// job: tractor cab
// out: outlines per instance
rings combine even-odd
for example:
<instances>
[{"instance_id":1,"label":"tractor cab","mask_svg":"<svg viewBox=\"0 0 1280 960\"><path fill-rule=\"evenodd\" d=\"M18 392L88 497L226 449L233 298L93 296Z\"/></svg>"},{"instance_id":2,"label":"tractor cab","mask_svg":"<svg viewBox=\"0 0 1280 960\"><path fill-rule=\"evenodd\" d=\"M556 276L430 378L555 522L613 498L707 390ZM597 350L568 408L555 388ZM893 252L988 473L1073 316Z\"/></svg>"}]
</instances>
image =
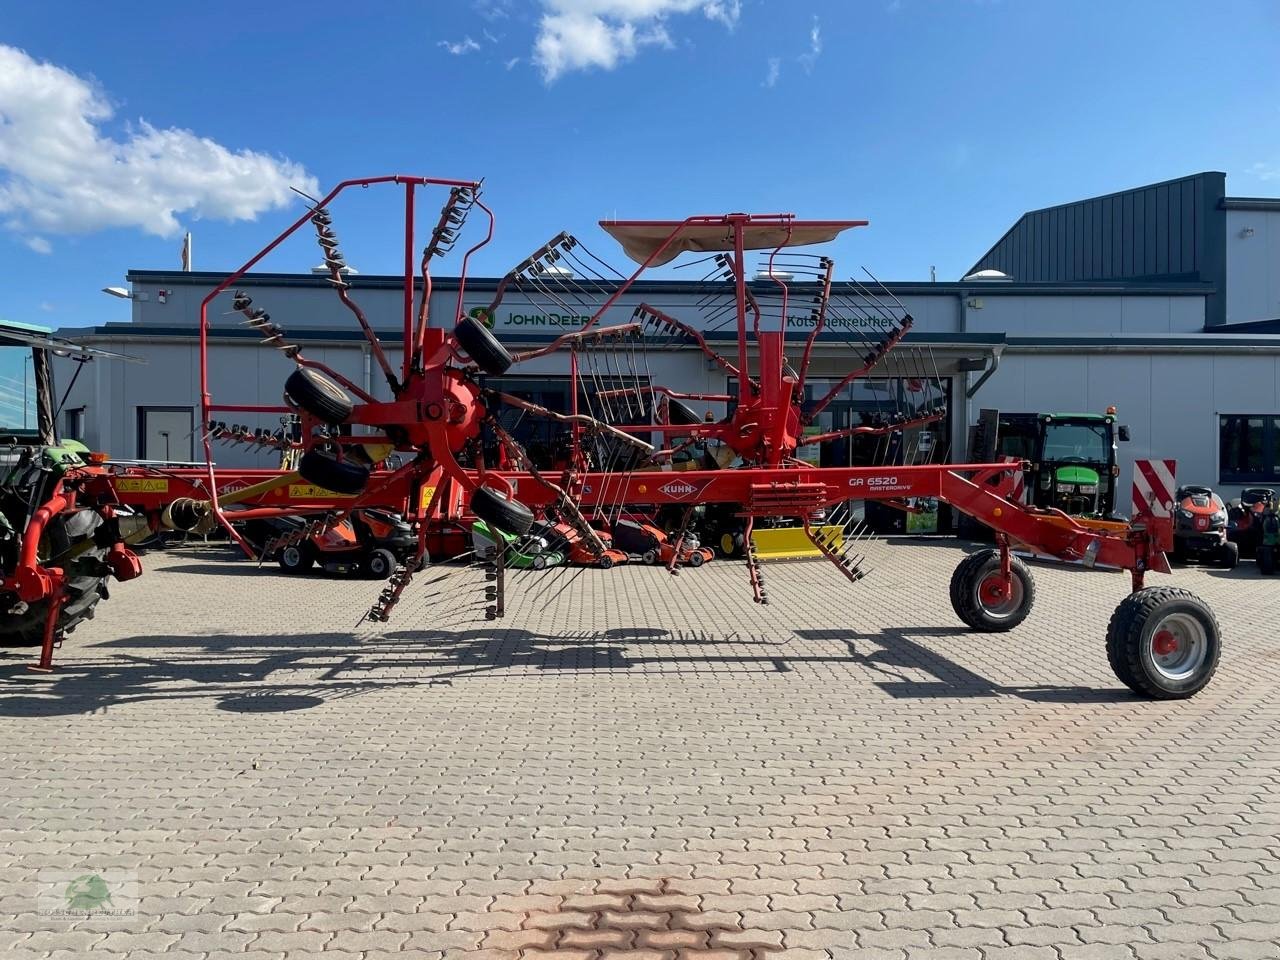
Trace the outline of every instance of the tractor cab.
<instances>
[{"instance_id":1,"label":"tractor cab","mask_svg":"<svg viewBox=\"0 0 1280 960\"><path fill-rule=\"evenodd\" d=\"M1128 440L1128 428L1116 424L1113 408L1104 414L1074 413L1003 413L999 414L998 451L1001 456L1019 458L1030 464L1026 485L1030 502L1035 506L1058 509L1073 516L1100 518L1114 518L1118 478L1117 441Z\"/></svg>"}]
</instances>

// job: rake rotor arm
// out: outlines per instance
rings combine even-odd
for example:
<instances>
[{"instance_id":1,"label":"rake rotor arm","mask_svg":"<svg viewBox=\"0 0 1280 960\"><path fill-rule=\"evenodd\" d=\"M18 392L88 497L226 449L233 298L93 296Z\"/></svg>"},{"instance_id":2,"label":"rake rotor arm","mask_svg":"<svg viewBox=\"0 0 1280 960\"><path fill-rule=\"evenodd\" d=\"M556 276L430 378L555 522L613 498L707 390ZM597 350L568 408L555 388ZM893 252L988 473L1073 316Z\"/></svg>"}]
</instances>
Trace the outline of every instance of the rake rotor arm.
<instances>
[{"instance_id":1,"label":"rake rotor arm","mask_svg":"<svg viewBox=\"0 0 1280 960\"><path fill-rule=\"evenodd\" d=\"M887 338L867 355L863 366L850 372L843 378L805 413L802 419L804 424L809 424L838 396L849 383L865 375L875 368L887 353L902 340L913 324L913 317L906 315L897 329Z\"/></svg>"},{"instance_id":2,"label":"rake rotor arm","mask_svg":"<svg viewBox=\"0 0 1280 960\"><path fill-rule=\"evenodd\" d=\"M576 244L576 240L569 233L562 231L535 251L527 258L506 274L499 282L493 298L487 308L488 313L492 315L504 298L508 287L519 279L522 274L565 243Z\"/></svg>"},{"instance_id":3,"label":"rake rotor arm","mask_svg":"<svg viewBox=\"0 0 1280 960\"><path fill-rule=\"evenodd\" d=\"M668 327L690 338L703 354L733 378L740 378L739 368L709 346L701 332L687 324L646 303L642 303L636 307L632 317L640 317L642 324L646 322ZM746 380L754 390L759 388L758 381L747 376Z\"/></svg>"}]
</instances>

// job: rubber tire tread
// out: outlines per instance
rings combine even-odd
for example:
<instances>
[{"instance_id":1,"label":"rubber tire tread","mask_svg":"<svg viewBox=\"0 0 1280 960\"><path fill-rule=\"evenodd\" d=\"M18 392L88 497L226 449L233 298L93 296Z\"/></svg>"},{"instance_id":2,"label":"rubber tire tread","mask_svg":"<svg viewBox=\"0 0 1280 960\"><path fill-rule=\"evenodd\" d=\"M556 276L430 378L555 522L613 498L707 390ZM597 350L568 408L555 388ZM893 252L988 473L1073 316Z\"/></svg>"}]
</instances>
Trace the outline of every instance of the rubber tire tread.
<instances>
[{"instance_id":1,"label":"rubber tire tread","mask_svg":"<svg viewBox=\"0 0 1280 960\"><path fill-rule=\"evenodd\" d=\"M1212 610L1202 599L1184 588L1176 587L1151 587L1132 593L1117 606L1108 625L1106 645L1109 664L1119 680L1140 696L1161 700L1184 699L1197 693L1212 679L1220 657L1220 629ZM1141 649L1143 627L1161 605L1176 601L1189 602L1200 609L1211 627L1211 651L1198 681L1192 686L1175 690L1161 686L1142 670Z\"/></svg>"},{"instance_id":2,"label":"rubber tire tread","mask_svg":"<svg viewBox=\"0 0 1280 960\"><path fill-rule=\"evenodd\" d=\"M1011 556L1011 574L1021 579L1023 587L1023 605L1019 615L1001 620L989 619L975 601L976 586L992 565L998 568L1000 555L998 549L983 549L970 554L963 559L953 573L950 584L950 599L954 610L961 620L972 629L984 632L1005 632L1021 624L1029 614L1034 605L1036 594L1035 583L1030 570L1020 558Z\"/></svg>"}]
</instances>

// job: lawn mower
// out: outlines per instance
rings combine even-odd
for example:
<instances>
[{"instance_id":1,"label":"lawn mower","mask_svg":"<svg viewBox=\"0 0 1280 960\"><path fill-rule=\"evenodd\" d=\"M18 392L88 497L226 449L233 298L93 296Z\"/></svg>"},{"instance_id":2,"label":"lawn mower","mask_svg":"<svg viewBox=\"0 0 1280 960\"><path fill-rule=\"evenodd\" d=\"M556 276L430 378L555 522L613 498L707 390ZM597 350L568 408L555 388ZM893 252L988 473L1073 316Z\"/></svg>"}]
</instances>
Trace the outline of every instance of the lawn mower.
<instances>
[{"instance_id":1,"label":"lawn mower","mask_svg":"<svg viewBox=\"0 0 1280 960\"><path fill-rule=\"evenodd\" d=\"M1173 558L1176 562L1201 561L1229 569L1237 565L1240 551L1238 545L1227 538L1227 509L1220 497L1209 488L1201 485L1184 485L1175 492L1177 507L1175 511Z\"/></svg>"},{"instance_id":2,"label":"lawn mower","mask_svg":"<svg viewBox=\"0 0 1280 960\"><path fill-rule=\"evenodd\" d=\"M629 562L629 554L614 548L612 535L608 532L593 528L592 533L604 549L597 551L581 530L568 522L554 520L554 510L547 512L547 516L534 522L530 530L530 534L546 540L551 550L564 554L569 564L607 569Z\"/></svg>"},{"instance_id":3,"label":"lawn mower","mask_svg":"<svg viewBox=\"0 0 1280 960\"><path fill-rule=\"evenodd\" d=\"M1145 586L1147 572L1170 572L1165 552L1173 547L1173 461L1136 461L1132 522L1079 517L1020 502L1012 494L1023 463L919 463L924 444L910 442L945 415L945 390L929 391L923 398L836 423L828 408L851 383L877 369L923 382L940 380L928 347L906 340L914 322L907 308L867 272L875 290L855 281L833 286L831 258L794 249L826 242L867 221L803 220L789 213L701 215L673 221L605 221L600 225L638 266L624 275L569 234L559 234L502 278L477 307L467 303L469 258L492 236L493 220L476 182L390 176L343 181L206 296L201 305L201 403L204 422L224 411L300 415L297 469L237 490L238 515L340 516L367 506L403 505L417 535L420 561L432 525L473 517L515 538L529 534L536 512L552 511L599 558L610 548L585 517L607 526L666 507L682 508L672 544L682 544L696 507L728 503L742 515L745 577L755 602L768 603L761 564L751 545L755 522L798 517L806 537L848 583L862 583L869 572L851 502L938 500L993 528L997 545L965 557L951 578L951 603L959 619L977 632L1010 631L1029 616L1035 595L1031 572L1012 552L1015 544L1056 558L1130 572L1132 592L1118 607L1107 630L1106 653L1117 678L1145 697L1169 699L1192 696L1210 681L1221 649L1218 626L1208 605L1182 588ZM229 307L297 367L284 384L287 407L216 404L208 389L210 307L266 255L308 224L314 229L335 294L354 318L392 398L386 401L309 356L245 292L231 293ZM403 363L394 369L354 295L333 228L332 202L344 191L390 185L404 191ZM712 350L701 330L643 300L640 275L687 253L707 270L698 306L707 322L736 327L736 358ZM547 344L512 354L483 322L510 295L538 310L587 319ZM567 411L552 410L489 385L512 366L563 351L571 380ZM677 395L646 377L648 349L692 344L725 379L723 391ZM505 408L560 424L568 454L550 476L542 472L497 415ZM445 317L432 317L430 263L453 246L474 208L488 219L484 234L463 256ZM229 522L206 435L205 495L168 504L165 515L182 528ZM841 339L853 350L853 368L827 388L805 389L817 337ZM446 189L445 205L415 268L415 190ZM798 457L798 448L856 441L868 450L860 466L821 467ZM400 565L365 617L385 623L417 568L414 562ZM505 551L496 551L483 582L487 617L505 615ZM658 397L721 405L728 412L710 419L656 411ZM681 452L702 444L721 453L697 470L665 471ZM378 443L405 455L404 467L374 470L359 448ZM784 353L786 329L798 309L808 331L790 364ZM837 547L815 525L822 510L830 524L856 532ZM496 444L505 452L500 470L486 461L485 450ZM612 322L630 306L630 320Z\"/></svg>"},{"instance_id":4,"label":"lawn mower","mask_svg":"<svg viewBox=\"0 0 1280 960\"><path fill-rule=\"evenodd\" d=\"M688 533L673 540L657 526L632 519L618 519L613 526L613 540L615 547L632 556L638 556L643 563L670 567L686 565L696 567L715 557L712 549L702 547L696 537Z\"/></svg>"},{"instance_id":5,"label":"lawn mower","mask_svg":"<svg viewBox=\"0 0 1280 960\"><path fill-rule=\"evenodd\" d=\"M1274 575L1280 565L1280 516L1277 512L1276 502L1270 501L1256 523L1259 529L1259 540L1255 559L1259 572L1264 575Z\"/></svg>"},{"instance_id":6,"label":"lawn mower","mask_svg":"<svg viewBox=\"0 0 1280 960\"><path fill-rule=\"evenodd\" d=\"M1262 538L1261 521L1265 512L1276 506L1276 491L1270 488L1250 487L1242 490L1240 497L1229 502L1227 506L1227 538L1237 545L1241 556L1250 557L1255 555Z\"/></svg>"},{"instance_id":7,"label":"lawn mower","mask_svg":"<svg viewBox=\"0 0 1280 960\"><path fill-rule=\"evenodd\" d=\"M472 526L471 536L475 555L482 560L489 561L493 560L498 549L497 544L501 542L506 567L514 569L531 569L540 570L565 564L565 553L550 548L550 541L533 530L523 536L519 536L490 528L483 520L476 520Z\"/></svg>"}]
</instances>

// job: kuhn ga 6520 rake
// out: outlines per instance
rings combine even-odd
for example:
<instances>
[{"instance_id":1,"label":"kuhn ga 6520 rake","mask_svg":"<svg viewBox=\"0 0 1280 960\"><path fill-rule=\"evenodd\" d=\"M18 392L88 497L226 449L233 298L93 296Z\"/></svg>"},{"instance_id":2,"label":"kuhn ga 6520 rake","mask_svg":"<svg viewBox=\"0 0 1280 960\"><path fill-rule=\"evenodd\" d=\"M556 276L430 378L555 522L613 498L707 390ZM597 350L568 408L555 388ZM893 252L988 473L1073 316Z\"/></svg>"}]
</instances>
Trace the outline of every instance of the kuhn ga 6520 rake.
<instances>
[{"instance_id":1,"label":"kuhn ga 6520 rake","mask_svg":"<svg viewBox=\"0 0 1280 960\"><path fill-rule=\"evenodd\" d=\"M494 219L475 182L392 176L343 182L210 293L201 306L202 404L206 424L222 413L295 413L302 418L296 472L269 477L232 495L240 510L226 512L206 431L207 498L170 502L166 522L185 530L219 522L244 546L230 521L304 512L326 523L364 506L388 506L408 512L419 533L418 557L397 570L366 617L384 621L425 558L430 526L468 513L516 539L529 536L537 513L572 527L593 554L605 555L607 527L635 510L666 511L679 517L674 536L682 541L696 507L715 505L742 518L745 566L755 601L768 602L760 565L750 545L753 524L791 517L847 580L862 579L861 536L831 537L832 524L847 529L849 502L937 499L975 517L996 532L996 547L968 555L956 569L949 591L956 614L975 631L1007 631L1025 620L1034 598L1032 574L1011 548L1022 544L1040 554L1132 572L1133 593L1119 605L1108 629L1107 652L1116 676L1142 695L1173 699L1193 695L1209 681L1217 664L1220 636L1212 611L1181 588L1144 588L1146 570L1170 571L1163 552L1171 547L1170 505L1164 497L1138 502L1131 523L1094 522L1024 505L1010 496L1020 464L935 464L903 439L945 416L941 397L898 409L892 400L854 426L821 431L818 417L849 384L878 367L891 351L894 376L936 382L931 354L906 340L913 318L887 289L875 282L833 284L833 261L792 249L825 242L866 221L807 221L788 214L695 216L679 221L607 221L600 224L638 265L630 275L620 274L569 234L557 235L501 280L486 308L464 310L469 258L492 238ZM314 359L244 293L233 293L232 308L297 365L284 386L286 407L215 404L210 394L207 363L210 304L287 237L309 225L313 228L337 295L359 325L392 396L385 401ZM381 184L398 185L405 197L402 363L394 369L375 329L353 297L329 207L344 190ZM512 354L484 324L508 298L587 320L547 345ZM700 254L684 266L704 265L696 326L642 300L633 285L643 272L689 253ZM570 408L553 411L485 384L514 365L559 351L568 352ZM726 380L724 392L681 392L653 382L650 354L675 345L698 348ZM449 252L476 209L484 219L483 237L461 256L456 300L445 318L431 315L431 263ZM560 423L563 454L552 468L540 468L511 434L513 414ZM821 390L806 391L816 343L851 331L854 367ZM818 467L796 457L799 448L853 437L877 450L869 467ZM444 188L448 197L419 257L415 242L415 198L424 188ZM503 550L493 556L486 586L489 617L503 615ZM736 356L722 356L708 342L721 327L736 332ZM785 355L788 317L808 332L794 344L794 363ZM305 498L284 498L279 491L299 478L315 489ZM665 472L673 458L693 456L699 469ZM408 460L400 467L382 465L393 450ZM728 410L699 415L690 403ZM754 279L747 252L761 251Z\"/></svg>"}]
</instances>

